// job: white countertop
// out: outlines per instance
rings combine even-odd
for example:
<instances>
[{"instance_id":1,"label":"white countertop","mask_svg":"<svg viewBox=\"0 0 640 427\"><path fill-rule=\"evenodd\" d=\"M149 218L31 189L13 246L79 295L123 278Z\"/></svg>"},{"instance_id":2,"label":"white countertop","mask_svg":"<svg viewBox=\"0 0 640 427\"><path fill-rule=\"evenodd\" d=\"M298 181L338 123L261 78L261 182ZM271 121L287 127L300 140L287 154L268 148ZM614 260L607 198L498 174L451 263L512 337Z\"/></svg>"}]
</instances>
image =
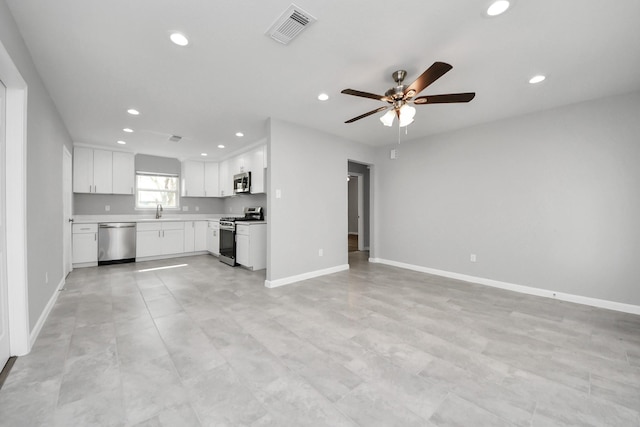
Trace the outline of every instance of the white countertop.
<instances>
[{"instance_id":1,"label":"white countertop","mask_svg":"<svg viewBox=\"0 0 640 427\"><path fill-rule=\"evenodd\" d=\"M77 215L73 217L75 224L89 224L115 222L167 222L190 221L218 221L224 217L243 217L243 215L223 214L184 214L164 215L157 220L153 214L148 215ZM258 220L254 221L248 221L238 222L238 224L267 224L266 220Z\"/></svg>"},{"instance_id":2,"label":"white countertop","mask_svg":"<svg viewBox=\"0 0 640 427\"><path fill-rule=\"evenodd\" d=\"M185 214L163 215L160 219L156 219L154 214L148 214L146 215L75 215L73 218L76 224L96 223L115 222L148 222L161 221L165 222L176 221L194 221L198 220L202 221L207 220L219 221L219 218L233 216L228 214Z\"/></svg>"}]
</instances>

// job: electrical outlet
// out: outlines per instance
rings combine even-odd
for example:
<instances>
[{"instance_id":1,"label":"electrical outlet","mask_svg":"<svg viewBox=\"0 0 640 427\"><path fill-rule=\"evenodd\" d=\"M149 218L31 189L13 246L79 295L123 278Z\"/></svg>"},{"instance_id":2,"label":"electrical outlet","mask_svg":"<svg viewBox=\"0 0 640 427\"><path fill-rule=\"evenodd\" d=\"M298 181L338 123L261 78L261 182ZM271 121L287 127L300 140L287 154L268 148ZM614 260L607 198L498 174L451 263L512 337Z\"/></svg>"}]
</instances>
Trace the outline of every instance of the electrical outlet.
<instances>
[{"instance_id":1,"label":"electrical outlet","mask_svg":"<svg viewBox=\"0 0 640 427\"><path fill-rule=\"evenodd\" d=\"M280 189L276 189L275 192L275 196L277 199L281 198L282 194L281 195L281 191Z\"/></svg>"},{"instance_id":2,"label":"electrical outlet","mask_svg":"<svg viewBox=\"0 0 640 427\"><path fill-rule=\"evenodd\" d=\"M199 210L199 206L196 206L195 209L196 212L200 211Z\"/></svg>"},{"instance_id":3,"label":"electrical outlet","mask_svg":"<svg viewBox=\"0 0 640 427\"><path fill-rule=\"evenodd\" d=\"M185 205L185 206L182 207L182 211L189 211L189 207Z\"/></svg>"},{"instance_id":4,"label":"electrical outlet","mask_svg":"<svg viewBox=\"0 0 640 427\"><path fill-rule=\"evenodd\" d=\"M477 262L477 259L476 254L471 254L470 257L470 262L475 262L473 263Z\"/></svg>"},{"instance_id":5,"label":"electrical outlet","mask_svg":"<svg viewBox=\"0 0 640 427\"><path fill-rule=\"evenodd\" d=\"M105 211L108 211L106 212L110 211L110 205L105 205Z\"/></svg>"},{"instance_id":6,"label":"electrical outlet","mask_svg":"<svg viewBox=\"0 0 640 427\"><path fill-rule=\"evenodd\" d=\"M229 212L232 213L232 207L229 207Z\"/></svg>"},{"instance_id":7,"label":"electrical outlet","mask_svg":"<svg viewBox=\"0 0 640 427\"><path fill-rule=\"evenodd\" d=\"M318 254L321 258L323 255L323 250L321 247L318 252Z\"/></svg>"}]
</instances>

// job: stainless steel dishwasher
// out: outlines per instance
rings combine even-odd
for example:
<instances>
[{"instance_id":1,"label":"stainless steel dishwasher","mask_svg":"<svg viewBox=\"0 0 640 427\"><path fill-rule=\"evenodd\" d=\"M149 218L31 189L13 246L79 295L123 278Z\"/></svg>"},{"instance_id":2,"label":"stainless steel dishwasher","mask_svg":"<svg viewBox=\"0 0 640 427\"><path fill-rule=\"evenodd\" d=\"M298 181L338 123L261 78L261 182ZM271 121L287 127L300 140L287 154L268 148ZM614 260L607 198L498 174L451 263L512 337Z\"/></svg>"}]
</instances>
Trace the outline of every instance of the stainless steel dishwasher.
<instances>
[{"instance_id":1,"label":"stainless steel dishwasher","mask_svg":"<svg viewBox=\"0 0 640 427\"><path fill-rule=\"evenodd\" d=\"M119 263L134 262L136 254L136 223L99 223L98 236L98 265Z\"/></svg>"}]
</instances>

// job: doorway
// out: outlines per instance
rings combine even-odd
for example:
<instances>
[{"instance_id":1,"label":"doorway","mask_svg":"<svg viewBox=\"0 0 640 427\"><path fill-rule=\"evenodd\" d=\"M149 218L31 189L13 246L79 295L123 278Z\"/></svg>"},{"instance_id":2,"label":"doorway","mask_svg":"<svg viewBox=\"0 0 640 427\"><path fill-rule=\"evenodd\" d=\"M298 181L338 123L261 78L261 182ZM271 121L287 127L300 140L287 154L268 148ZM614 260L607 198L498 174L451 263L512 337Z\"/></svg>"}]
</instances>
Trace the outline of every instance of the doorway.
<instances>
[{"instance_id":1,"label":"doorway","mask_svg":"<svg viewBox=\"0 0 640 427\"><path fill-rule=\"evenodd\" d=\"M368 261L371 237L370 233L371 225L371 206L372 202L371 187L371 165L349 160L347 174L347 191L348 195L347 206L347 239L348 245L349 263L355 262Z\"/></svg>"},{"instance_id":2,"label":"doorway","mask_svg":"<svg viewBox=\"0 0 640 427\"><path fill-rule=\"evenodd\" d=\"M349 172L347 180L348 180L348 240L349 252L364 250L364 233L363 196L363 174L353 172Z\"/></svg>"}]
</instances>

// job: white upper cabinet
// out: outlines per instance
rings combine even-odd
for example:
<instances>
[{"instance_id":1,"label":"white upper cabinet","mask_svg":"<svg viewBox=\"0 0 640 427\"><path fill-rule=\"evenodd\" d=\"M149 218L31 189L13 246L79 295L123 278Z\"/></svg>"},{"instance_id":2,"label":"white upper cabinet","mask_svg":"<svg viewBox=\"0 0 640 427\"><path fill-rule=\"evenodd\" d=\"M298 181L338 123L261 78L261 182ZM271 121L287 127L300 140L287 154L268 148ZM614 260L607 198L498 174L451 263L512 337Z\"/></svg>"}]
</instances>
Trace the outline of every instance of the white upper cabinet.
<instances>
[{"instance_id":1,"label":"white upper cabinet","mask_svg":"<svg viewBox=\"0 0 640 427\"><path fill-rule=\"evenodd\" d=\"M182 182L181 195L184 197L220 197L219 182L219 164L215 162L185 161L182 164Z\"/></svg>"},{"instance_id":2,"label":"white upper cabinet","mask_svg":"<svg viewBox=\"0 0 640 427\"><path fill-rule=\"evenodd\" d=\"M206 162L204 165L204 192L206 197L219 197L219 164L215 162Z\"/></svg>"},{"instance_id":3,"label":"white upper cabinet","mask_svg":"<svg viewBox=\"0 0 640 427\"><path fill-rule=\"evenodd\" d=\"M94 192L101 194L109 194L113 192L113 168L112 151L94 149L94 154Z\"/></svg>"},{"instance_id":4,"label":"white upper cabinet","mask_svg":"<svg viewBox=\"0 0 640 427\"><path fill-rule=\"evenodd\" d=\"M255 148L250 152L248 153L247 157L251 162L251 193L265 193L265 171L264 162L266 151L266 145L262 145Z\"/></svg>"},{"instance_id":5,"label":"white upper cabinet","mask_svg":"<svg viewBox=\"0 0 640 427\"><path fill-rule=\"evenodd\" d=\"M113 191L113 159L112 152L107 150L94 149L83 147L74 147L74 159L73 190L78 193L88 193L111 194Z\"/></svg>"},{"instance_id":6,"label":"white upper cabinet","mask_svg":"<svg viewBox=\"0 0 640 427\"><path fill-rule=\"evenodd\" d=\"M117 152L113 152L112 159L113 157L113 194L123 194L132 195L134 194L135 180L135 162L133 153Z\"/></svg>"},{"instance_id":7,"label":"white upper cabinet","mask_svg":"<svg viewBox=\"0 0 640 427\"><path fill-rule=\"evenodd\" d=\"M205 176L204 172L205 168L203 162L195 161L184 161L182 164L182 175L181 179L182 183L182 188L181 195L184 197L205 197L205 192L204 182Z\"/></svg>"},{"instance_id":8,"label":"white upper cabinet","mask_svg":"<svg viewBox=\"0 0 640 427\"><path fill-rule=\"evenodd\" d=\"M219 165L219 180L220 196L224 197L233 195L233 174L232 170L230 166L231 160L223 160Z\"/></svg>"},{"instance_id":9,"label":"white upper cabinet","mask_svg":"<svg viewBox=\"0 0 640 427\"><path fill-rule=\"evenodd\" d=\"M93 149L81 147L75 147L73 151L73 191L77 193L93 193Z\"/></svg>"}]
</instances>

